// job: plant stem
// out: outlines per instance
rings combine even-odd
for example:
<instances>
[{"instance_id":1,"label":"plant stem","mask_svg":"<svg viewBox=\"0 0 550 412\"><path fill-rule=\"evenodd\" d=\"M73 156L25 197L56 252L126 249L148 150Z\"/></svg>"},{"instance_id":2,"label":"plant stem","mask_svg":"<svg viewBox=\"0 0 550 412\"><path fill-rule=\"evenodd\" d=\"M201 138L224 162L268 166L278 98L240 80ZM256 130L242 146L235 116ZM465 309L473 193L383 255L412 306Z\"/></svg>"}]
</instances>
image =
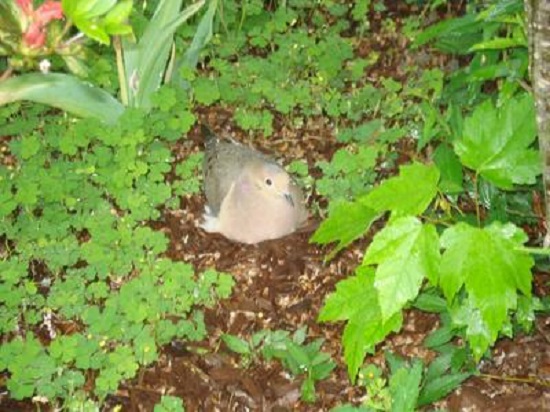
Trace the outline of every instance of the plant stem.
<instances>
[{"instance_id":1,"label":"plant stem","mask_svg":"<svg viewBox=\"0 0 550 412\"><path fill-rule=\"evenodd\" d=\"M540 385L546 387L550 387L550 382L548 381L536 378L524 378L509 376L502 376L487 374L480 374L479 377L487 379L497 380L509 382L514 382L532 384Z\"/></svg>"},{"instance_id":2,"label":"plant stem","mask_svg":"<svg viewBox=\"0 0 550 412\"><path fill-rule=\"evenodd\" d=\"M241 12L241 16L237 31L238 34L240 34L243 25L246 17L246 4L247 3L243 2Z\"/></svg>"},{"instance_id":3,"label":"plant stem","mask_svg":"<svg viewBox=\"0 0 550 412\"><path fill-rule=\"evenodd\" d=\"M113 46L115 51L116 57L116 62L119 82L121 98L122 103L127 107L129 103L129 98L128 94L126 74L125 74L123 58L122 53L122 49L120 36L113 36Z\"/></svg>"},{"instance_id":4,"label":"plant stem","mask_svg":"<svg viewBox=\"0 0 550 412\"><path fill-rule=\"evenodd\" d=\"M475 205L477 222L479 227L481 226L480 206L479 205L479 194L478 181L478 177L476 173L473 178L474 187L475 195Z\"/></svg>"},{"instance_id":5,"label":"plant stem","mask_svg":"<svg viewBox=\"0 0 550 412\"><path fill-rule=\"evenodd\" d=\"M515 250L528 253L535 255L537 255L550 256L550 248L540 248L522 247L514 248L514 250Z\"/></svg>"},{"instance_id":6,"label":"plant stem","mask_svg":"<svg viewBox=\"0 0 550 412\"><path fill-rule=\"evenodd\" d=\"M70 20L68 20L66 21L61 33L60 34L56 39L54 43L56 45L60 42L70 29L72 26L72 24Z\"/></svg>"},{"instance_id":7,"label":"plant stem","mask_svg":"<svg viewBox=\"0 0 550 412\"><path fill-rule=\"evenodd\" d=\"M10 64L6 70L5 72L0 75L0 81L6 80L8 78L12 75L13 71L13 68Z\"/></svg>"}]
</instances>

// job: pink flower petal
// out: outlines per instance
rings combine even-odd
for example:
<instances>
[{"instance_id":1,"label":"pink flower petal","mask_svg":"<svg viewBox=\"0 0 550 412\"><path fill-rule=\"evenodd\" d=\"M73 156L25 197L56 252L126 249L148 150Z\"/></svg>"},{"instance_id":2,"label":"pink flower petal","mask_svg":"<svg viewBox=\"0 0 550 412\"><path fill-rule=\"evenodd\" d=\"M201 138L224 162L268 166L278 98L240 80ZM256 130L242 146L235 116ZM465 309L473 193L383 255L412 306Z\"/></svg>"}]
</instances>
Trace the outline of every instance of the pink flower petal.
<instances>
[{"instance_id":1,"label":"pink flower petal","mask_svg":"<svg viewBox=\"0 0 550 412\"><path fill-rule=\"evenodd\" d=\"M44 25L55 19L63 19L63 12L61 2L57 1L48 0L42 4L35 12L35 17L36 21L41 23Z\"/></svg>"},{"instance_id":2,"label":"pink flower petal","mask_svg":"<svg viewBox=\"0 0 550 412\"><path fill-rule=\"evenodd\" d=\"M32 0L16 0L17 3L21 10L27 15L31 15L33 11L33 7Z\"/></svg>"},{"instance_id":3,"label":"pink flower petal","mask_svg":"<svg viewBox=\"0 0 550 412\"><path fill-rule=\"evenodd\" d=\"M46 34L42 25L38 24L37 22L33 22L25 33L23 38L27 46L34 48L38 48L42 47L45 43L46 38Z\"/></svg>"}]
</instances>

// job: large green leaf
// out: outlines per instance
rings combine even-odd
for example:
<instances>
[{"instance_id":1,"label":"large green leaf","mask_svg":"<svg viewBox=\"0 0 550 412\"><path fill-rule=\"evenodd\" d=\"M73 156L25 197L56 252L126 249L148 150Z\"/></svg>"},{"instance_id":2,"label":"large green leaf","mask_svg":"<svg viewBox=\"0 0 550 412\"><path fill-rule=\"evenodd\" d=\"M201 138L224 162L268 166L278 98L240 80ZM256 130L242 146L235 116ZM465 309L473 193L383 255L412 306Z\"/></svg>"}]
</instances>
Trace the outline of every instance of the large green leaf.
<instances>
[{"instance_id":1,"label":"large green leaf","mask_svg":"<svg viewBox=\"0 0 550 412\"><path fill-rule=\"evenodd\" d=\"M521 96L508 100L499 108L495 107L489 99L478 106L470 117L465 120L462 137L454 141L454 147L462 163L502 189L511 189L514 184L534 184L536 176L541 172L539 153L528 147L533 143L536 136L536 128L534 104L531 96L526 93Z\"/></svg>"},{"instance_id":2,"label":"large green leaf","mask_svg":"<svg viewBox=\"0 0 550 412\"><path fill-rule=\"evenodd\" d=\"M377 264L374 286L378 292L378 299L383 319L388 319L403 308L406 303L417 296L422 282L426 277L436 282L439 268L439 240L435 227L431 225L423 225L416 217L403 217L392 221L374 237L373 241L367 250L363 263L364 265Z\"/></svg>"},{"instance_id":3,"label":"large green leaf","mask_svg":"<svg viewBox=\"0 0 550 412\"><path fill-rule=\"evenodd\" d=\"M55 73L46 74L38 73L31 73L10 78L0 83L0 105L22 100L28 100L53 106L81 117L95 117L107 123L114 123L124 110L124 106L109 94L101 89L70 75Z\"/></svg>"},{"instance_id":4,"label":"large green leaf","mask_svg":"<svg viewBox=\"0 0 550 412\"><path fill-rule=\"evenodd\" d=\"M85 1L79 0L62 0L63 11L68 18L73 19L76 17L83 17L89 19L102 15L108 11L116 4L117 0L89 0Z\"/></svg>"},{"instance_id":5,"label":"large green leaf","mask_svg":"<svg viewBox=\"0 0 550 412\"><path fill-rule=\"evenodd\" d=\"M343 202L336 205L327 219L323 221L310 240L320 244L326 244L334 242L338 243L334 249L328 254L327 259L331 259L338 252L365 233L371 225L381 214L373 210L359 200L355 202Z\"/></svg>"},{"instance_id":6,"label":"large green leaf","mask_svg":"<svg viewBox=\"0 0 550 412\"><path fill-rule=\"evenodd\" d=\"M532 257L525 252L518 250L527 239L525 233L513 225L496 223L484 229L475 228L464 223L460 223L444 231L441 240L441 245L445 250L442 257L439 283L450 304L463 286L468 294L468 300L462 302L462 312L455 312L464 320L458 322L468 326L467 336L476 358L479 359L490 344L494 342L508 318L508 311L517 307L517 289L527 296L531 295L531 268L534 263Z\"/></svg>"},{"instance_id":7,"label":"large green leaf","mask_svg":"<svg viewBox=\"0 0 550 412\"><path fill-rule=\"evenodd\" d=\"M141 107L147 110L151 107L151 96L158 89L162 82L172 46L172 38L178 27L199 11L206 1L202 0L192 4L180 12L182 1L168 0L160 0L154 15L148 24L141 38L137 44L131 43L129 39L125 38L123 44L125 74L129 92L129 105L135 107Z\"/></svg>"},{"instance_id":8,"label":"large green leaf","mask_svg":"<svg viewBox=\"0 0 550 412\"><path fill-rule=\"evenodd\" d=\"M83 33L88 37L107 45L110 43L110 35L130 34L132 30L131 26L127 23L128 17L132 9L132 0L90 0L86 1L78 0L62 0L62 5L65 16Z\"/></svg>"},{"instance_id":9,"label":"large green leaf","mask_svg":"<svg viewBox=\"0 0 550 412\"><path fill-rule=\"evenodd\" d=\"M388 210L401 215L417 215L422 213L432 201L437 193L437 185L439 178L439 172L437 167L415 163L411 165L406 165L401 167L399 176L393 177L385 181L363 198L365 204L375 210L380 212Z\"/></svg>"},{"instance_id":10,"label":"large green leaf","mask_svg":"<svg viewBox=\"0 0 550 412\"><path fill-rule=\"evenodd\" d=\"M414 40L414 46L420 46L429 42L434 42L436 47L445 52L465 54L469 52L470 47L482 40L482 35L481 30L484 22L478 22L475 15L466 15L466 16L453 19L448 19L437 23L423 30Z\"/></svg>"},{"instance_id":11,"label":"large green leaf","mask_svg":"<svg viewBox=\"0 0 550 412\"><path fill-rule=\"evenodd\" d=\"M399 330L402 324L402 313L398 313L386 320L383 320L377 302L377 294L373 284L373 270L364 266L358 269L356 275L338 283L335 292L329 295L319 315L319 321L329 321L344 320L348 321L343 333L344 354L350 379L354 381L366 354L374 351L375 345L382 341L390 332Z\"/></svg>"}]
</instances>

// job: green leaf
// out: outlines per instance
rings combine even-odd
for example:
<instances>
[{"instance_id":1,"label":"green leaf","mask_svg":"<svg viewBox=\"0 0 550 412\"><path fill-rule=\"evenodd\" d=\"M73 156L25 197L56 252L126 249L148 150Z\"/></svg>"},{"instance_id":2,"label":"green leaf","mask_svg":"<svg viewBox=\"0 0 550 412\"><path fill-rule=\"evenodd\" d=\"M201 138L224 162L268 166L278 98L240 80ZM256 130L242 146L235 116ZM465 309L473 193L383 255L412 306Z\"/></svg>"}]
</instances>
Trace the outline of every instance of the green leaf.
<instances>
[{"instance_id":1,"label":"green leaf","mask_svg":"<svg viewBox=\"0 0 550 412\"><path fill-rule=\"evenodd\" d=\"M216 82L210 79L200 77L195 81L193 83L193 89L195 96L196 100L200 103L206 105L210 105L219 100L220 96L219 90Z\"/></svg>"},{"instance_id":2,"label":"green leaf","mask_svg":"<svg viewBox=\"0 0 550 412\"><path fill-rule=\"evenodd\" d=\"M377 302L377 292L373 284L374 279L372 269L363 266L358 269L356 275L338 283L335 292L328 296L319 316L319 321L349 320L343 334L344 354L350 379L354 382L366 354L373 351L376 344L382 341L391 331L396 331L402 326L402 313L397 313L388 320L383 320Z\"/></svg>"},{"instance_id":3,"label":"green leaf","mask_svg":"<svg viewBox=\"0 0 550 412\"><path fill-rule=\"evenodd\" d=\"M110 9L116 4L117 0L90 0L86 1L76 0L63 0L62 3L63 10L66 16L72 19L76 17L82 17L88 19L102 15Z\"/></svg>"},{"instance_id":4,"label":"green leaf","mask_svg":"<svg viewBox=\"0 0 550 412\"><path fill-rule=\"evenodd\" d=\"M424 339L423 344L427 348L436 348L449 342L456 336L458 328L451 325L444 325L433 331Z\"/></svg>"},{"instance_id":5,"label":"green leaf","mask_svg":"<svg viewBox=\"0 0 550 412\"><path fill-rule=\"evenodd\" d=\"M123 49L125 65L125 72L127 87L130 93L129 100L129 105L133 107L141 107L147 110L151 107L151 96L159 87L163 80L172 45L173 36L178 27L199 11L206 1L200 0L190 5L180 12L182 1L160 0L154 15L148 24L138 44L133 44L127 39L123 39Z\"/></svg>"},{"instance_id":6,"label":"green leaf","mask_svg":"<svg viewBox=\"0 0 550 412\"><path fill-rule=\"evenodd\" d=\"M341 250L363 235L381 214L368 207L360 200L355 202L343 202L339 203L332 209L331 213L327 219L323 221L309 241L321 244L326 244L334 242L339 242L329 254L326 259L330 260Z\"/></svg>"},{"instance_id":7,"label":"green leaf","mask_svg":"<svg viewBox=\"0 0 550 412\"><path fill-rule=\"evenodd\" d=\"M441 399L450 393L455 389L463 382L472 375L469 373L459 373L457 374L448 374L440 376L430 381L426 384L423 387L417 402L417 406L427 405Z\"/></svg>"},{"instance_id":8,"label":"green leaf","mask_svg":"<svg viewBox=\"0 0 550 412\"><path fill-rule=\"evenodd\" d=\"M532 257L525 252L518 250L527 239L525 233L512 224L495 223L484 229L474 228L462 222L444 231L441 240L441 245L445 250L442 257L439 283L448 301L452 301L463 286L468 294L468 302L464 302L461 316L468 324L467 336L474 351L475 357L478 361L489 345L494 342L508 318L508 310L517 308L517 289L527 296L531 296L531 268L534 263Z\"/></svg>"},{"instance_id":9,"label":"green leaf","mask_svg":"<svg viewBox=\"0 0 550 412\"><path fill-rule=\"evenodd\" d=\"M300 393L301 391L301 397L303 401L307 403L311 403L315 402L316 397L315 392L314 382L313 379L307 378L302 382Z\"/></svg>"},{"instance_id":10,"label":"green leaf","mask_svg":"<svg viewBox=\"0 0 550 412\"><path fill-rule=\"evenodd\" d=\"M154 412L183 412L185 411L183 403L183 400L178 397L166 395L163 395L160 403L155 405Z\"/></svg>"},{"instance_id":11,"label":"green leaf","mask_svg":"<svg viewBox=\"0 0 550 412\"><path fill-rule=\"evenodd\" d=\"M439 183L439 188L445 193L459 193L464 191L463 184L463 169L458 157L452 149L448 145L440 144L433 154L433 160L437 166L441 174L441 177Z\"/></svg>"},{"instance_id":12,"label":"green leaf","mask_svg":"<svg viewBox=\"0 0 550 412\"><path fill-rule=\"evenodd\" d=\"M525 39L519 38L494 38L489 40L478 43L472 46L470 49L471 52L477 51L490 50L498 50L511 48L516 47L527 47L527 43Z\"/></svg>"},{"instance_id":13,"label":"green leaf","mask_svg":"<svg viewBox=\"0 0 550 412\"><path fill-rule=\"evenodd\" d=\"M227 334L222 335L222 339L229 349L237 353L244 355L248 355L252 352L248 342L236 336L231 335Z\"/></svg>"},{"instance_id":14,"label":"green leaf","mask_svg":"<svg viewBox=\"0 0 550 412\"><path fill-rule=\"evenodd\" d=\"M121 103L114 99L111 95L99 88L95 87L91 84L80 80L73 76L56 73L45 74L37 73L31 73L10 78L0 82L0 105L22 100L28 100L49 105L83 117L95 117L107 123L114 123L123 112L124 108Z\"/></svg>"},{"instance_id":15,"label":"green leaf","mask_svg":"<svg viewBox=\"0 0 550 412\"><path fill-rule=\"evenodd\" d=\"M299 375L299 374L307 371L310 365L310 360L307 352L305 348L292 342L287 342L287 354L286 359L287 365L291 371L295 375Z\"/></svg>"},{"instance_id":16,"label":"green leaf","mask_svg":"<svg viewBox=\"0 0 550 412\"><path fill-rule=\"evenodd\" d=\"M364 197L364 203L368 206L379 212L387 211L388 210L398 214L404 214L417 215L423 213L428 206L432 201L437 193L437 185L439 178L439 170L434 166L429 166L417 163L401 167L399 176L388 179L381 184Z\"/></svg>"},{"instance_id":17,"label":"green leaf","mask_svg":"<svg viewBox=\"0 0 550 412\"><path fill-rule=\"evenodd\" d=\"M103 27L93 20L89 20L84 17L79 16L75 16L73 22L78 28L78 29L88 37L96 41L105 45L110 45L110 38L106 31L105 31Z\"/></svg>"},{"instance_id":18,"label":"green leaf","mask_svg":"<svg viewBox=\"0 0 550 412\"><path fill-rule=\"evenodd\" d=\"M427 292L422 292L417 298L414 303L414 307L423 311L434 313L442 313L447 311L447 305L445 300L438 294L431 293Z\"/></svg>"},{"instance_id":19,"label":"green leaf","mask_svg":"<svg viewBox=\"0 0 550 412\"><path fill-rule=\"evenodd\" d=\"M468 53L471 46L482 40L481 31L484 22L478 22L475 14L468 14L467 16L452 19L448 19L433 25L422 31L414 40L414 45L419 46L435 40L435 46L444 51L452 53L459 53L464 54Z\"/></svg>"},{"instance_id":20,"label":"green leaf","mask_svg":"<svg viewBox=\"0 0 550 412\"><path fill-rule=\"evenodd\" d=\"M21 140L20 155L23 160L26 160L38 153L41 146L38 138L35 134L31 136L25 137Z\"/></svg>"},{"instance_id":21,"label":"green leaf","mask_svg":"<svg viewBox=\"0 0 550 412\"><path fill-rule=\"evenodd\" d=\"M23 12L15 1L5 1L0 3L0 26L2 29L0 48L4 45L1 43L12 43L7 39L14 40L21 37L21 28L20 19ZM16 44L12 45L16 47Z\"/></svg>"},{"instance_id":22,"label":"green leaf","mask_svg":"<svg viewBox=\"0 0 550 412\"><path fill-rule=\"evenodd\" d=\"M199 56L202 49L210 40L212 37L213 27L213 21L217 6L218 0L211 0L207 11L201 20L197 28L191 44L186 51L181 61L177 65L177 71L181 72L182 68L186 67L194 70L198 62ZM186 84L184 80L181 80L185 87ZM217 94L219 95L219 90Z\"/></svg>"},{"instance_id":23,"label":"green leaf","mask_svg":"<svg viewBox=\"0 0 550 412\"><path fill-rule=\"evenodd\" d=\"M378 292L378 299L383 320L386 320L402 309L405 304L416 297L424 278L428 278L436 284L440 257L438 236L434 225L424 225L415 217L405 217L393 220L381 231L377 233L367 251L363 261L363 265L378 264L375 277L374 285Z\"/></svg>"},{"instance_id":24,"label":"green leaf","mask_svg":"<svg viewBox=\"0 0 550 412\"><path fill-rule=\"evenodd\" d=\"M128 18L132 10L133 2L132 0L122 0L115 5L107 14L104 19L103 24L107 27L111 29L117 27L128 26L124 23ZM114 31L109 30L110 34Z\"/></svg>"},{"instance_id":25,"label":"green leaf","mask_svg":"<svg viewBox=\"0 0 550 412\"><path fill-rule=\"evenodd\" d=\"M475 170L480 175L502 189L511 189L514 184L534 184L536 176L540 173L540 159L537 151L529 148L536 136L536 128L534 104L531 95L527 93L504 102L501 108L496 108L489 99L478 106L470 117L465 120L462 138L454 140L454 148L464 165Z\"/></svg>"},{"instance_id":26,"label":"green leaf","mask_svg":"<svg viewBox=\"0 0 550 412\"><path fill-rule=\"evenodd\" d=\"M392 397L392 411L399 412L415 411L421 383L423 367L421 361L415 361L411 367L401 367L394 373L392 375L389 381L389 386Z\"/></svg>"}]
</instances>

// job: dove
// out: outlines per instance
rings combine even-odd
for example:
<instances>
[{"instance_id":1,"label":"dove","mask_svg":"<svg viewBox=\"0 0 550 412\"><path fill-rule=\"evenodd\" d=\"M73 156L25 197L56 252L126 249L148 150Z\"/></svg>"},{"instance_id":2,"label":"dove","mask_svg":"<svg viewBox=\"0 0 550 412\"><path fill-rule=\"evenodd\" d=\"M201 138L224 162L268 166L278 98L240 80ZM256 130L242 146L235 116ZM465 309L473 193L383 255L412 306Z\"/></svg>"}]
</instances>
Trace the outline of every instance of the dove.
<instances>
[{"instance_id":1,"label":"dove","mask_svg":"<svg viewBox=\"0 0 550 412\"><path fill-rule=\"evenodd\" d=\"M266 155L232 140L221 140L207 127L203 125L202 132L205 138L205 154L203 166L204 190L207 202L201 228L210 233L219 233L231 240L248 244L255 244L266 240L280 238L293 232L305 222L308 216L302 192L286 171L276 162Z\"/></svg>"}]
</instances>

